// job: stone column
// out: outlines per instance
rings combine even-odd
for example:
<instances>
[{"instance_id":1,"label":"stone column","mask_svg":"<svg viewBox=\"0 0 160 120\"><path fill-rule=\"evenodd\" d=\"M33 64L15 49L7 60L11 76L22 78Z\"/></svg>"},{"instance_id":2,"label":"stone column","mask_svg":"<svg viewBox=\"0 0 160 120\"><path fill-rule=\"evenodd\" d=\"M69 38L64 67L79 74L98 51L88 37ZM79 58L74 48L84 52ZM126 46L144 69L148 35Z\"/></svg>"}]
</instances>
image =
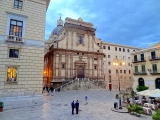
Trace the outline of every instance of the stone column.
<instances>
[{"instance_id":1,"label":"stone column","mask_svg":"<svg viewBox=\"0 0 160 120\"><path fill-rule=\"evenodd\" d=\"M68 78L68 55L65 55L65 60L66 64L65 69L65 78Z\"/></svg>"},{"instance_id":2,"label":"stone column","mask_svg":"<svg viewBox=\"0 0 160 120\"><path fill-rule=\"evenodd\" d=\"M89 74L90 68L90 57L88 57L88 69L87 74L88 72L87 76L89 79L90 75L90 72Z\"/></svg>"},{"instance_id":3,"label":"stone column","mask_svg":"<svg viewBox=\"0 0 160 120\"><path fill-rule=\"evenodd\" d=\"M94 57L92 57L92 79L94 76Z\"/></svg>"},{"instance_id":4,"label":"stone column","mask_svg":"<svg viewBox=\"0 0 160 120\"><path fill-rule=\"evenodd\" d=\"M58 77L61 77L61 67L62 67L61 63L62 55L60 53L59 57L59 61L58 72Z\"/></svg>"},{"instance_id":5,"label":"stone column","mask_svg":"<svg viewBox=\"0 0 160 120\"><path fill-rule=\"evenodd\" d=\"M70 55L70 76L73 77L73 63L74 65L73 60L73 55Z\"/></svg>"}]
</instances>

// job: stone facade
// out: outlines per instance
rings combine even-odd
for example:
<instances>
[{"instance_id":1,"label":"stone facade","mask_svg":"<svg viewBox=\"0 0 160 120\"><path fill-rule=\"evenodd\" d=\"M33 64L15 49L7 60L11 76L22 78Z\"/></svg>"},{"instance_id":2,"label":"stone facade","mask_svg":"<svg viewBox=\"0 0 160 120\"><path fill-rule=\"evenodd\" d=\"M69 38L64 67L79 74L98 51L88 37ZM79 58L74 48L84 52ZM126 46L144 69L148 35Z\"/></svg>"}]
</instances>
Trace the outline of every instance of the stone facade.
<instances>
[{"instance_id":1,"label":"stone facade","mask_svg":"<svg viewBox=\"0 0 160 120\"><path fill-rule=\"evenodd\" d=\"M69 80L76 78L87 78L103 82L103 87L108 88L112 85L112 89L118 89L118 80L116 72L115 74L116 69L112 65L115 58L125 58L126 65L122 69L124 73L120 73L121 82L123 83L121 85L123 89L128 87L132 87L132 83L131 58L130 53L134 50L141 50L138 48L127 46L104 42L100 39L96 38L95 31L96 33L96 29L94 28L92 23L85 22L80 18L77 20L69 18L65 18L64 26L61 17L57 22L57 26L52 32L50 36L49 40L47 40L45 44L44 71L45 71L44 78L45 82L49 83L50 82L59 83L66 82ZM113 72L108 73L109 69ZM117 51L115 51L115 47L117 47ZM109 80L109 75L110 77L111 80ZM108 46L110 48L108 51ZM110 62L110 65L107 64ZM129 48L129 52L127 51ZM121 49L121 51L118 50ZM124 72L125 69L125 74ZM130 69L130 74L129 72Z\"/></svg>"},{"instance_id":2,"label":"stone facade","mask_svg":"<svg viewBox=\"0 0 160 120\"><path fill-rule=\"evenodd\" d=\"M43 67L44 47L44 42L45 20L46 10L49 4L49 0L22 0L18 1L14 0L1 0L0 3L0 59L0 97L11 96L23 95L34 94L39 94L42 92L43 74Z\"/></svg>"},{"instance_id":3,"label":"stone facade","mask_svg":"<svg viewBox=\"0 0 160 120\"><path fill-rule=\"evenodd\" d=\"M131 56L132 54L133 70L133 87L135 91L136 89L136 87L139 86L144 86L144 85L149 87L149 89L156 89L156 88L160 89L160 42L146 49L140 50L132 53Z\"/></svg>"}]
</instances>

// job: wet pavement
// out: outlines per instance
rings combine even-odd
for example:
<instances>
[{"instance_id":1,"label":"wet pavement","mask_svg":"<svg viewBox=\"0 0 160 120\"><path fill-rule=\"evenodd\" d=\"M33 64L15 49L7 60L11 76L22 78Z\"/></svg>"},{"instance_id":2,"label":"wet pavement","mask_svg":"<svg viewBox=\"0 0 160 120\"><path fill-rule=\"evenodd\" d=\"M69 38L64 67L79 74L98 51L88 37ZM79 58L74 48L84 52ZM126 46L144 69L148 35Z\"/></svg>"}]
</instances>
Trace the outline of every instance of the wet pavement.
<instances>
[{"instance_id":1,"label":"wet pavement","mask_svg":"<svg viewBox=\"0 0 160 120\"><path fill-rule=\"evenodd\" d=\"M141 115L141 117L138 117L134 115L130 115L129 113L121 113L115 112L110 109L114 107L113 106L114 102L118 102L118 101L115 97L116 91L112 92L105 90L98 90L78 91L74 90L76 91L70 91L60 92L50 93L49 95L46 93L42 96L17 97L15 98L1 98L0 101L4 100L5 105L4 110L4 111L0 113L0 120L152 120L151 116L145 115ZM74 99L74 101L79 100L80 106L80 110L78 115L76 114L72 115L71 112L71 103ZM85 105L85 98L86 94L88 97L88 103L89 104Z\"/></svg>"}]
</instances>

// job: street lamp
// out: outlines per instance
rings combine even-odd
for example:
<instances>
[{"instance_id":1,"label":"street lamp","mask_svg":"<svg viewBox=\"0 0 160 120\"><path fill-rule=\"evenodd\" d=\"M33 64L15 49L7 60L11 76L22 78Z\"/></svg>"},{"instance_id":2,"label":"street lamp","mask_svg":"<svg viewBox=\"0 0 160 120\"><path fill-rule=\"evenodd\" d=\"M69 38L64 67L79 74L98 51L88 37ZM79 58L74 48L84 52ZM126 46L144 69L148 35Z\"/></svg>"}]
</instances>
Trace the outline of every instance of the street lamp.
<instances>
[{"instance_id":1,"label":"street lamp","mask_svg":"<svg viewBox=\"0 0 160 120\"><path fill-rule=\"evenodd\" d=\"M119 84L119 109L122 109L121 101L121 97L120 86L120 81L119 74L119 70L116 72L118 72L118 76ZM113 65L118 67L120 65L121 61L121 60L116 58L114 62L113 61ZM122 61L122 65L125 65L125 63L123 59ZM120 69L119 67L118 69Z\"/></svg>"}]
</instances>

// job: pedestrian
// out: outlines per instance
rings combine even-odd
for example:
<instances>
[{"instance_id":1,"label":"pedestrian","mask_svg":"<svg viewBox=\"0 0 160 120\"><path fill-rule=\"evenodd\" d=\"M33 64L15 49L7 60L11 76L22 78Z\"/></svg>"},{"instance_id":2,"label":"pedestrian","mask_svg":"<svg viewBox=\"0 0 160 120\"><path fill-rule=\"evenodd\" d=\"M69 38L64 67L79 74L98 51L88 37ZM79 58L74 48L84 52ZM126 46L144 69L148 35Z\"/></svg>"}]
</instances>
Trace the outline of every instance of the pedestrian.
<instances>
[{"instance_id":1,"label":"pedestrian","mask_svg":"<svg viewBox=\"0 0 160 120\"><path fill-rule=\"evenodd\" d=\"M85 96L85 101L86 101L85 105L89 103L87 101L88 97L86 96Z\"/></svg>"},{"instance_id":2,"label":"pedestrian","mask_svg":"<svg viewBox=\"0 0 160 120\"><path fill-rule=\"evenodd\" d=\"M76 110L76 114L78 114L79 104L78 99L75 104Z\"/></svg>"},{"instance_id":3,"label":"pedestrian","mask_svg":"<svg viewBox=\"0 0 160 120\"><path fill-rule=\"evenodd\" d=\"M74 100L71 104L72 111L72 115L74 115L74 109L75 107Z\"/></svg>"},{"instance_id":4,"label":"pedestrian","mask_svg":"<svg viewBox=\"0 0 160 120\"><path fill-rule=\"evenodd\" d=\"M51 93L53 93L53 83L51 83L50 86Z\"/></svg>"}]
</instances>

